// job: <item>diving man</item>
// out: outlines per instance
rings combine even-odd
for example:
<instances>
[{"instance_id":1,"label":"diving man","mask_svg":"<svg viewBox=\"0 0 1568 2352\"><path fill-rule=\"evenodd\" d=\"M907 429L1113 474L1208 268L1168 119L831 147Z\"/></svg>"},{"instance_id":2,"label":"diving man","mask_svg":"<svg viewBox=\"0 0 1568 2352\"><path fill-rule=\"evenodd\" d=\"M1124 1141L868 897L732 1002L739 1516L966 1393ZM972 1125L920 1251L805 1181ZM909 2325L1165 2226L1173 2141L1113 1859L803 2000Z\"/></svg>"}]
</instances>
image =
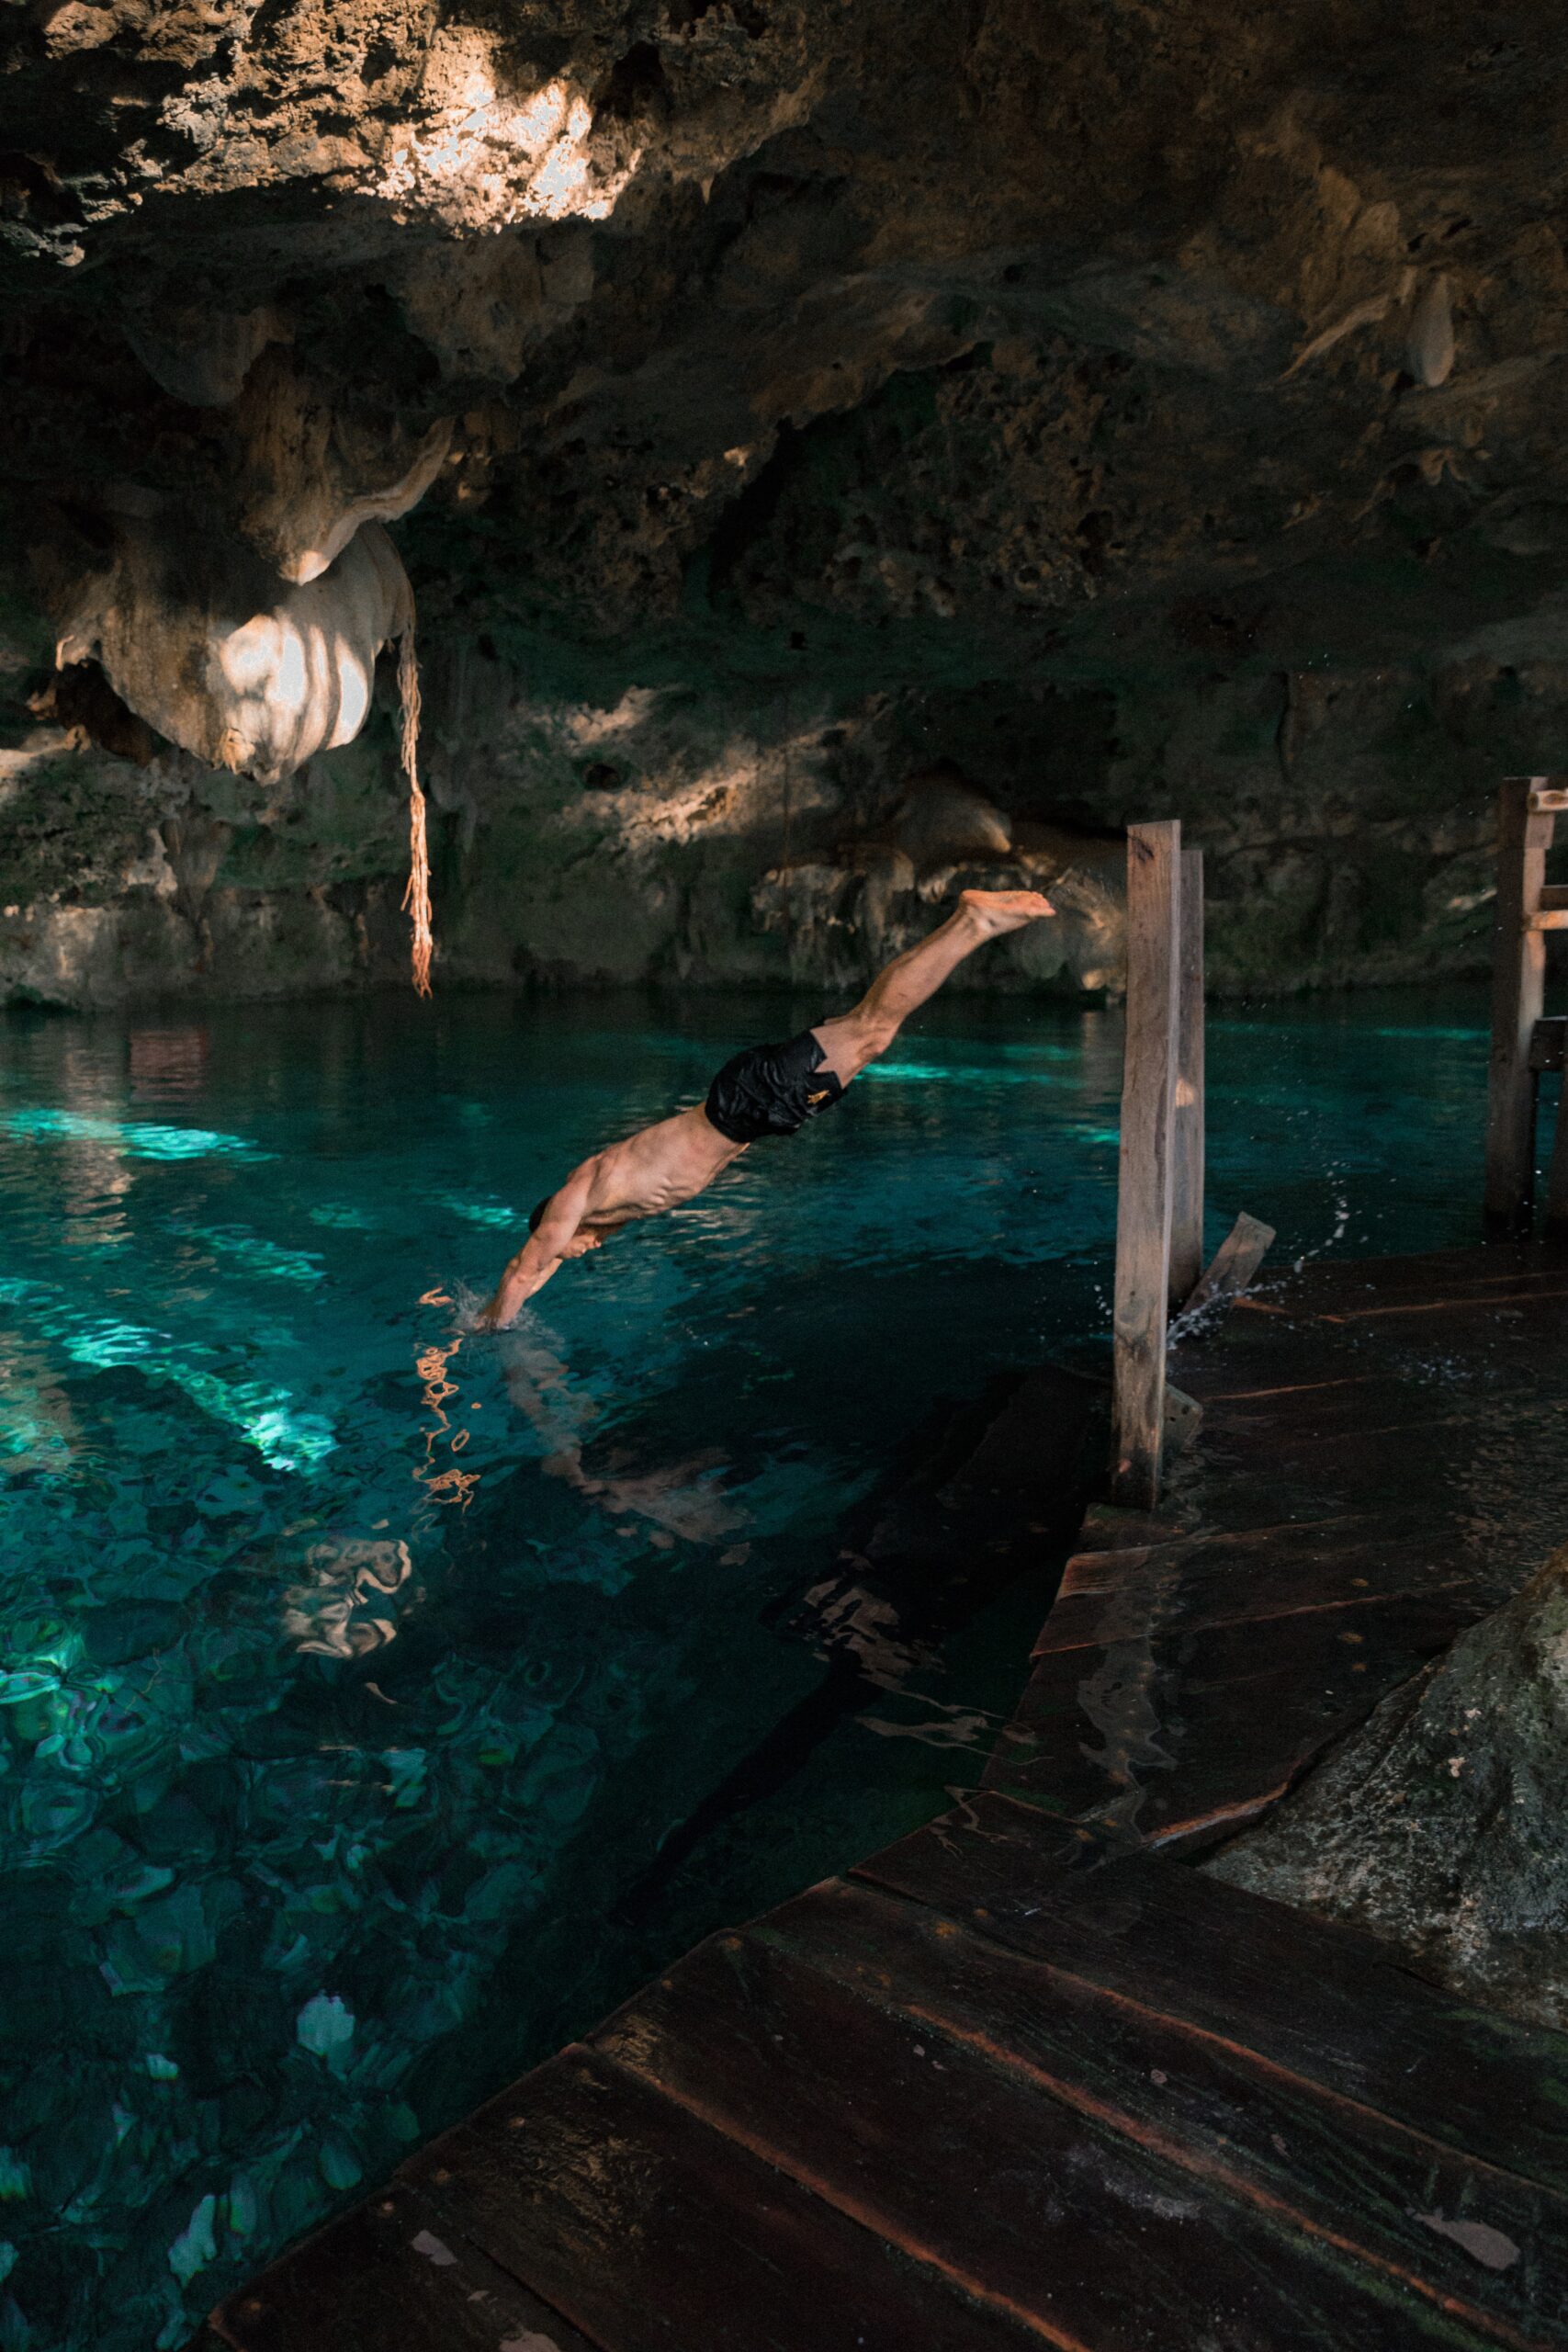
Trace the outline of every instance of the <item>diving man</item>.
<instances>
[{"instance_id":1,"label":"diving man","mask_svg":"<svg viewBox=\"0 0 1568 2352\"><path fill-rule=\"evenodd\" d=\"M562 1263L597 1249L619 1226L676 1207L702 1191L743 1151L763 1136L793 1135L809 1119L839 1101L849 1082L890 1046L903 1023L944 983L960 963L987 941L1055 913L1049 899L1033 891L988 892L966 888L956 910L931 936L893 960L850 1012L823 1021L787 1042L746 1049L728 1062L714 1080L705 1103L688 1108L591 1156L531 1212L527 1242L507 1265L494 1295L476 1318L479 1329L503 1329Z\"/></svg>"}]
</instances>

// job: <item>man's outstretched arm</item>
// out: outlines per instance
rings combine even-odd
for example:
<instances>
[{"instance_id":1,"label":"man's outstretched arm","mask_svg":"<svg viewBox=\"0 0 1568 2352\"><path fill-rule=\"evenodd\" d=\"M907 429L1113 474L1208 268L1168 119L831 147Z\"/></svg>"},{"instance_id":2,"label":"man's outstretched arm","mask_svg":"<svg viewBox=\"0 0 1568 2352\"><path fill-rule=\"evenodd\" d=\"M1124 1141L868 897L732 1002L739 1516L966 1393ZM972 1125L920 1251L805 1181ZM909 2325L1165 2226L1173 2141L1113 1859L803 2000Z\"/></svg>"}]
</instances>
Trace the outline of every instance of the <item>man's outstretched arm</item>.
<instances>
[{"instance_id":1,"label":"man's outstretched arm","mask_svg":"<svg viewBox=\"0 0 1568 2352\"><path fill-rule=\"evenodd\" d=\"M540 1223L521 1250L506 1265L496 1292L477 1317L477 1329L500 1330L513 1321L522 1306L553 1276L580 1227L588 1205L593 1180L594 1163L591 1161L577 1170L549 1201Z\"/></svg>"}]
</instances>

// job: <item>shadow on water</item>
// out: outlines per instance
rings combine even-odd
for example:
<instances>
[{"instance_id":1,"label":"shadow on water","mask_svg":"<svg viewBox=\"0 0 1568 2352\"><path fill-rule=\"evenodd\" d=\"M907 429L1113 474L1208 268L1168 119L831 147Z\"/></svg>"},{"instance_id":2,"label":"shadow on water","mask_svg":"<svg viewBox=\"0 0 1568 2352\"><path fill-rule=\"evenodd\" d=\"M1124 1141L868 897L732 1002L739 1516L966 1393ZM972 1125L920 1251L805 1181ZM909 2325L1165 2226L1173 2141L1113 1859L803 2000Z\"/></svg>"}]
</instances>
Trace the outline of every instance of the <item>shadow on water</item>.
<instances>
[{"instance_id":1,"label":"shadow on water","mask_svg":"<svg viewBox=\"0 0 1568 2352\"><path fill-rule=\"evenodd\" d=\"M664 1840L653 1863L628 1890L619 1912L630 1921L646 1920L671 1880L714 1829L788 1788L824 1739L869 1702L905 1690L938 1659L944 1646L1028 1568L1055 1575L1040 1603L1043 1617L1094 1484L1095 1436L1104 1437L1103 1394L1097 1385L1060 1369L998 1377L980 1402L917 1433L905 1464L849 1518L831 1573L795 1602L778 1602L764 1616L809 1645L826 1668L821 1684L790 1710ZM963 1717L962 1705L946 1702L951 1716Z\"/></svg>"}]
</instances>

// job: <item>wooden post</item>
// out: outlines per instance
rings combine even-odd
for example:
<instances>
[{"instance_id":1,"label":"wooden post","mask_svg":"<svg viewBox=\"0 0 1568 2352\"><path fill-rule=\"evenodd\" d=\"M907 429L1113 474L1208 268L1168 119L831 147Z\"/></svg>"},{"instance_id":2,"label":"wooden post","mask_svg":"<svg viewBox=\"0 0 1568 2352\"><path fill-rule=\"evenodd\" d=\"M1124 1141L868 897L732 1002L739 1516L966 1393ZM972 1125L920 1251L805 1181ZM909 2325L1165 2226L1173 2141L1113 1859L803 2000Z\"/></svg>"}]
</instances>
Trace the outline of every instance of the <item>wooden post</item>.
<instances>
[{"instance_id":1,"label":"wooden post","mask_svg":"<svg viewBox=\"0 0 1568 2352\"><path fill-rule=\"evenodd\" d=\"M1487 1224L1505 1232L1527 1230L1534 1195L1535 1106L1537 1080L1531 1067L1531 1046L1544 1001L1545 935L1532 924L1540 910L1546 852L1552 836L1553 817L1530 811L1531 789L1546 786L1548 778L1505 778L1500 793L1485 1193Z\"/></svg>"},{"instance_id":2,"label":"wooden post","mask_svg":"<svg viewBox=\"0 0 1568 2352\"><path fill-rule=\"evenodd\" d=\"M1131 827L1128 837L1126 1033L1121 1125L1114 1321L1114 1501L1126 1507L1150 1510L1157 1500L1162 1459L1172 1212L1172 1146L1178 1054L1180 825L1173 820Z\"/></svg>"},{"instance_id":3,"label":"wooden post","mask_svg":"<svg viewBox=\"0 0 1568 2352\"><path fill-rule=\"evenodd\" d=\"M1170 1257L1170 1306L1180 1309L1198 1284L1203 1271L1205 1183L1205 1047L1203 859L1201 850L1182 850L1179 862L1180 888L1178 1062L1174 1107L1172 1233Z\"/></svg>"}]
</instances>

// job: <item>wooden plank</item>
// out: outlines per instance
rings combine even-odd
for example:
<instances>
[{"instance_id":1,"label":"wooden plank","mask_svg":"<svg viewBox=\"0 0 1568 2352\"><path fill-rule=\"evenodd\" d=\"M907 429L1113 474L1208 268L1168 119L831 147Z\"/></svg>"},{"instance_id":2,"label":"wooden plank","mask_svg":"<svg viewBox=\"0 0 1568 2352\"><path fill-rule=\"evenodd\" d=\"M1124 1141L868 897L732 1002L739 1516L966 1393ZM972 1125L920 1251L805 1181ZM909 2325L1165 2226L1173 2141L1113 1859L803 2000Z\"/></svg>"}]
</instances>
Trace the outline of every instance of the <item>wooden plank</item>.
<instances>
[{"instance_id":1,"label":"wooden plank","mask_svg":"<svg viewBox=\"0 0 1568 2352\"><path fill-rule=\"evenodd\" d=\"M1172 1134L1172 1227L1170 1251L1169 1295L1172 1310L1179 1309L1195 1291L1203 1272L1206 1104L1203 854L1199 850L1182 849L1179 864L1179 948L1177 1076Z\"/></svg>"},{"instance_id":2,"label":"wooden plank","mask_svg":"<svg viewBox=\"0 0 1568 2352\"><path fill-rule=\"evenodd\" d=\"M1310 1318L1323 1304L1348 1294L1387 1295L1404 1294L1438 1297L1455 1295L1471 1289L1495 1287L1513 1280L1526 1289L1545 1280L1561 1280L1562 1256L1530 1242L1495 1238L1481 1247L1432 1253L1425 1256L1321 1261L1307 1264L1279 1294L1279 1302L1299 1316Z\"/></svg>"},{"instance_id":3,"label":"wooden plank","mask_svg":"<svg viewBox=\"0 0 1568 2352\"><path fill-rule=\"evenodd\" d=\"M1462 1608L1473 1603L1480 1613L1470 1546L1458 1526L1417 1523L1392 1529L1376 1527L1352 1541L1337 1527L1306 1523L1238 1539L1190 1541L1123 1555L1120 1575L1074 1576L1079 1562L1069 1562L1064 1583L1036 1645L1035 1657L1246 1623L1277 1628L1277 1621L1320 1611L1335 1611L1342 1630L1355 1630L1358 1611L1391 1598L1448 1596ZM1094 1555L1090 1560L1098 1569L1118 1555Z\"/></svg>"},{"instance_id":4,"label":"wooden plank","mask_svg":"<svg viewBox=\"0 0 1568 2352\"><path fill-rule=\"evenodd\" d=\"M1526 918L1526 932L1544 933L1568 930L1568 907L1560 908L1540 909Z\"/></svg>"},{"instance_id":5,"label":"wooden plank","mask_svg":"<svg viewBox=\"0 0 1568 2352\"><path fill-rule=\"evenodd\" d=\"M1170 1633L1119 1645L1049 1653L1041 1658L984 1776L987 1785L1037 1794L1076 1818L1110 1823L1145 1840L1162 1844L1215 1836L1277 1801L1321 1753L1482 1612L1460 1592L1400 1596L1374 1601L1348 1615L1333 1610Z\"/></svg>"},{"instance_id":6,"label":"wooden plank","mask_svg":"<svg viewBox=\"0 0 1568 2352\"><path fill-rule=\"evenodd\" d=\"M1550 813L1568 810L1568 788L1544 778L1531 778L1528 780L1529 786L1529 807L1531 813Z\"/></svg>"},{"instance_id":7,"label":"wooden plank","mask_svg":"<svg viewBox=\"0 0 1568 2352\"><path fill-rule=\"evenodd\" d=\"M810 2346L812 2352L1038 2352L1038 2339L1010 2315L887 2243L600 2053L577 2048L550 2061L405 2168L420 2193L441 2216L439 2234L467 2240L568 2316L604 2352L768 2352Z\"/></svg>"},{"instance_id":8,"label":"wooden plank","mask_svg":"<svg viewBox=\"0 0 1568 2352\"><path fill-rule=\"evenodd\" d=\"M1128 828L1126 1038L1121 1121L1114 1317L1113 1497L1124 1506L1151 1510L1157 1499L1161 1475L1172 1207L1172 1135L1178 1049L1180 827L1173 820Z\"/></svg>"},{"instance_id":9,"label":"wooden plank","mask_svg":"<svg viewBox=\"0 0 1568 2352\"><path fill-rule=\"evenodd\" d=\"M595 2352L590 2342L544 2302L453 2232L443 2237L439 2219L408 2188L395 2185L293 2249L254 2283L220 2304L209 2322L211 2342L242 2352Z\"/></svg>"},{"instance_id":10,"label":"wooden plank","mask_svg":"<svg viewBox=\"0 0 1568 2352\"><path fill-rule=\"evenodd\" d=\"M989 1941L915 1903L838 1879L774 1911L752 1932L846 1985L890 2018L912 2019L932 2069L948 2070L947 2049L976 2050L1042 2085L1071 2109L1103 2121L1179 2168L1312 2238L1349 2250L1388 2278L1393 2292L1418 2295L1503 2343L1564 2341L1568 2321L1568 2198L1487 2165L1258 2058L1243 2043L1220 2039L1040 1959ZM1490 2273L1432 2222L1461 2215L1485 2222L1516 2251Z\"/></svg>"},{"instance_id":11,"label":"wooden plank","mask_svg":"<svg viewBox=\"0 0 1568 2352\"><path fill-rule=\"evenodd\" d=\"M1562 1262L1548 1261L1538 1248L1524 1249L1500 1240L1484 1252L1468 1253L1450 1266L1436 1261L1429 1266L1409 1261L1358 1261L1335 1267L1308 1267L1285 1295L1299 1316L1309 1320L1348 1298L1423 1298L1437 1301L1476 1295L1528 1294L1538 1287L1556 1287L1562 1281Z\"/></svg>"},{"instance_id":12,"label":"wooden plank","mask_svg":"<svg viewBox=\"0 0 1568 2352\"><path fill-rule=\"evenodd\" d=\"M1083 1544L1066 1561L1058 1589L1057 1600L1118 1589L1127 1573L1165 1553L1183 1558L1201 1550L1247 1549L1274 1537L1314 1542L1325 1551L1336 1544L1355 1544L1385 1529L1385 1514L1374 1511L1343 1513L1304 1521L1282 1521L1235 1528L1197 1521L1139 1543Z\"/></svg>"},{"instance_id":13,"label":"wooden plank","mask_svg":"<svg viewBox=\"0 0 1568 2352\"><path fill-rule=\"evenodd\" d=\"M1538 906L1553 822L1551 816L1529 813L1529 794L1544 779L1506 779L1499 796L1497 884L1495 923L1492 1031L1484 1206L1488 1223L1503 1230L1517 1230L1527 1225L1532 1202L1536 1083L1529 1068L1530 1045L1543 1004L1545 943L1541 933L1527 927Z\"/></svg>"},{"instance_id":14,"label":"wooden plank","mask_svg":"<svg viewBox=\"0 0 1568 2352\"><path fill-rule=\"evenodd\" d=\"M1568 1266L1558 1269L1555 1288L1548 1281L1502 1292L1473 1288L1451 1296L1434 1298L1413 1296L1393 1299L1371 1299L1364 1306L1322 1310L1319 1318L1348 1324L1397 1318L1448 1317L1457 1329L1480 1317L1491 1317L1495 1322L1544 1319L1548 1324L1561 1323L1568 1307Z\"/></svg>"},{"instance_id":15,"label":"wooden plank","mask_svg":"<svg viewBox=\"0 0 1568 2352\"><path fill-rule=\"evenodd\" d=\"M1193 1317L1216 1306L1237 1298L1248 1288L1276 1235L1276 1229L1243 1211L1206 1272L1191 1290L1185 1312Z\"/></svg>"},{"instance_id":16,"label":"wooden plank","mask_svg":"<svg viewBox=\"0 0 1568 2352\"><path fill-rule=\"evenodd\" d=\"M945 2030L940 2016L901 2011L773 1941L739 1933L714 1939L626 2008L595 2041L615 2060L884 2238L955 2278L985 2280L987 2297L1024 2318L1047 2343L1103 2352L1142 2352L1152 2345L1242 2344L1273 2347L1415 2346L1494 2340L1422 2298L1392 2294L1386 2275L1371 2277L1346 2253L1231 2194L1236 2173L1215 2165L1196 2180L1167 2144L1152 2150L1087 2104L1075 2107L987 2037L986 2018L975 2017L967 2041Z\"/></svg>"},{"instance_id":17,"label":"wooden plank","mask_svg":"<svg viewBox=\"0 0 1568 2352\"><path fill-rule=\"evenodd\" d=\"M981 1933L1231 2043L1478 2161L1568 2195L1568 2037L1474 2007L1411 1974L1384 1943L1358 1930L1272 1903L1174 1861L1146 1853L1078 1871L1043 1871L1039 1855L1059 1849L1060 1827L1031 1821L1028 1807L980 1794L967 1807L972 1827L950 1818L899 1842L852 1873L975 1927Z\"/></svg>"},{"instance_id":18,"label":"wooden plank","mask_svg":"<svg viewBox=\"0 0 1568 2352\"><path fill-rule=\"evenodd\" d=\"M1446 1370L1440 1385L1389 1372L1358 1373L1327 1368L1320 1377L1296 1382L1288 1378L1289 1363L1259 1367L1247 1385L1226 1385L1235 1370L1218 1358L1206 1365L1183 1367L1193 1392L1214 1419L1222 1421L1226 1434L1250 1445L1268 1445L1303 1431L1314 1436L1425 1428L1469 1411L1478 1400L1495 1400L1495 1385L1486 1381L1483 1366L1462 1360Z\"/></svg>"}]
</instances>

